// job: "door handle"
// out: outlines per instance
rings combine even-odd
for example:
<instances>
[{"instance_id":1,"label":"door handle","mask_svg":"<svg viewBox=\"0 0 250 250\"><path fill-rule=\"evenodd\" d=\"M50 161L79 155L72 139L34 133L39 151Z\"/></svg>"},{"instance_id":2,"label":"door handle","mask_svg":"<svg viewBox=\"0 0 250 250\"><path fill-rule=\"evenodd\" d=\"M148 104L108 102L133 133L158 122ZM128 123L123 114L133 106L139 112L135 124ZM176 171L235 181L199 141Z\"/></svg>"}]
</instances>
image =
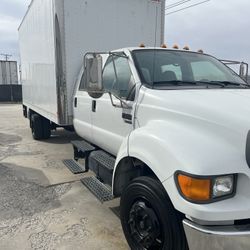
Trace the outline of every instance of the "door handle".
<instances>
[{"instance_id":1,"label":"door handle","mask_svg":"<svg viewBox=\"0 0 250 250\"><path fill-rule=\"evenodd\" d=\"M126 120L131 120L132 122L132 115L130 114L122 113L122 118Z\"/></svg>"},{"instance_id":2,"label":"door handle","mask_svg":"<svg viewBox=\"0 0 250 250\"><path fill-rule=\"evenodd\" d=\"M75 98L74 101L74 106L76 109L77 105L77 98Z\"/></svg>"},{"instance_id":3,"label":"door handle","mask_svg":"<svg viewBox=\"0 0 250 250\"><path fill-rule=\"evenodd\" d=\"M131 114L123 113L122 112L122 117L125 122L125 123L132 124L132 122L133 116Z\"/></svg>"},{"instance_id":4,"label":"door handle","mask_svg":"<svg viewBox=\"0 0 250 250\"><path fill-rule=\"evenodd\" d=\"M97 104L96 100L93 100L92 103L92 112L96 112L96 102Z\"/></svg>"}]
</instances>

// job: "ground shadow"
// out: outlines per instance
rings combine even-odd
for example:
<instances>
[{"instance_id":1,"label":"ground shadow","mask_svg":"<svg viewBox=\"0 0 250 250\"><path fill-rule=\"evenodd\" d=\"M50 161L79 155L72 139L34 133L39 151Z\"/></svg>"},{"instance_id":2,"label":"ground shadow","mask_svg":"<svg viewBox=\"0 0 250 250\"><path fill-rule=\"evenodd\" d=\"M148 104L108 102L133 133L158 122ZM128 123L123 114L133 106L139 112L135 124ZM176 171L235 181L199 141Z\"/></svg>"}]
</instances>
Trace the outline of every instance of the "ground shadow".
<instances>
[{"instance_id":1,"label":"ground shadow","mask_svg":"<svg viewBox=\"0 0 250 250\"><path fill-rule=\"evenodd\" d=\"M43 140L44 142L52 144L65 144L69 143L74 140L83 140L74 132L70 132L63 129L57 129L56 131L52 131L52 134L50 138L46 140Z\"/></svg>"},{"instance_id":2,"label":"ground shadow","mask_svg":"<svg viewBox=\"0 0 250 250\"><path fill-rule=\"evenodd\" d=\"M0 216L1 220L6 220L28 216L32 216L35 214L48 211L49 210L61 207L61 204L59 200L62 195L68 192L71 188L71 184L66 184L55 186L43 186L39 183L44 183L49 185L49 181L42 171L35 169L30 168L26 168L19 166L11 164L0 163Z\"/></svg>"}]
</instances>

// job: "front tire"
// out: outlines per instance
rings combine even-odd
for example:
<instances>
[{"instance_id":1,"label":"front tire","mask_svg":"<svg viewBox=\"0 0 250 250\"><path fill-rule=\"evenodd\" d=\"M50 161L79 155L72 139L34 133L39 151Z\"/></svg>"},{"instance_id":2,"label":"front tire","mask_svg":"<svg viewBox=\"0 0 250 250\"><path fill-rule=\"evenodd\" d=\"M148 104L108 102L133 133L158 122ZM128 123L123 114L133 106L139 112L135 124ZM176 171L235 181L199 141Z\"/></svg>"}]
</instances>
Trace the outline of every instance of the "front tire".
<instances>
[{"instance_id":1,"label":"front tire","mask_svg":"<svg viewBox=\"0 0 250 250\"><path fill-rule=\"evenodd\" d=\"M124 191L121 198L121 221L124 233L129 245L132 250L188 250L187 243L180 216L173 206L166 192L160 182L150 177L139 177L132 181Z\"/></svg>"}]
</instances>

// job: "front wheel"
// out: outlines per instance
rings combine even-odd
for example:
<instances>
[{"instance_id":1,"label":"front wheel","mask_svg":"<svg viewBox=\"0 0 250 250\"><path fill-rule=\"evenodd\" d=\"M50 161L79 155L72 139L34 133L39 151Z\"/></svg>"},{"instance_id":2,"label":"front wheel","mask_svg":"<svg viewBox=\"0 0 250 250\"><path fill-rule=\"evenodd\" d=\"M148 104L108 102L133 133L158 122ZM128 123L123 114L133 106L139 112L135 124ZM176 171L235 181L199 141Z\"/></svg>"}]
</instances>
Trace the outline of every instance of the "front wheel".
<instances>
[{"instance_id":1,"label":"front wheel","mask_svg":"<svg viewBox=\"0 0 250 250\"><path fill-rule=\"evenodd\" d=\"M153 178L147 177L139 177L131 182L131 183L124 191L121 198L121 222L125 236L132 250L188 250L187 243L180 216L174 208L161 183Z\"/></svg>"}]
</instances>

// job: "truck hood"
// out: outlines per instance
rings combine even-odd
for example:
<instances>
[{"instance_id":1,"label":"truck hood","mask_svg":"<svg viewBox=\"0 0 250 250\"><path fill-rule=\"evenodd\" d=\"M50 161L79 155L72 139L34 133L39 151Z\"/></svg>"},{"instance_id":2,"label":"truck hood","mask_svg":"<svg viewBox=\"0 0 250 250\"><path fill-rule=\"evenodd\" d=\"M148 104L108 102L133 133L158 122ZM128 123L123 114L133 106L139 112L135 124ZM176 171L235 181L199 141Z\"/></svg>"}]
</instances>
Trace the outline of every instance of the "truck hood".
<instances>
[{"instance_id":1,"label":"truck hood","mask_svg":"<svg viewBox=\"0 0 250 250\"><path fill-rule=\"evenodd\" d=\"M245 172L250 169L247 165L245 155L247 135L250 128L250 89L221 89L177 90L156 90L143 88L144 94L142 94L137 116L138 118L138 125L142 128L146 128L157 137L165 143L165 147L175 152L177 160L183 161L183 165L198 165L194 170L196 174L225 174L225 172ZM217 165L226 165L228 167L222 171ZM230 165L229 161L235 163ZM189 169L181 169L185 171Z\"/></svg>"},{"instance_id":2,"label":"truck hood","mask_svg":"<svg viewBox=\"0 0 250 250\"><path fill-rule=\"evenodd\" d=\"M192 120L198 120L225 127L232 129L241 133L250 129L250 89L222 89L182 90L167 91L165 90L152 90L146 89L143 104L157 111L168 113L170 119L176 117L180 119L188 118Z\"/></svg>"}]
</instances>

